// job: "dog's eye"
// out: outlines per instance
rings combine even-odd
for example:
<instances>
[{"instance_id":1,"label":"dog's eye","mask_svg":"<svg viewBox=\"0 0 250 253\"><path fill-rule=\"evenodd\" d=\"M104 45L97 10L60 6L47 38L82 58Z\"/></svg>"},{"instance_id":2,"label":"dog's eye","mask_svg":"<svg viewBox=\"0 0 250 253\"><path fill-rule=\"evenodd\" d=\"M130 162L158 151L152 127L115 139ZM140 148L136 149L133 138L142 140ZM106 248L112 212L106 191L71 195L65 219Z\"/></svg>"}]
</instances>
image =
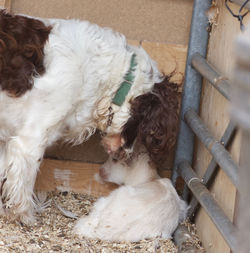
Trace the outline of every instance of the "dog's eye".
<instances>
[{"instance_id":1,"label":"dog's eye","mask_svg":"<svg viewBox=\"0 0 250 253\"><path fill-rule=\"evenodd\" d=\"M112 158L112 161L115 163L119 162L118 161L118 159Z\"/></svg>"}]
</instances>

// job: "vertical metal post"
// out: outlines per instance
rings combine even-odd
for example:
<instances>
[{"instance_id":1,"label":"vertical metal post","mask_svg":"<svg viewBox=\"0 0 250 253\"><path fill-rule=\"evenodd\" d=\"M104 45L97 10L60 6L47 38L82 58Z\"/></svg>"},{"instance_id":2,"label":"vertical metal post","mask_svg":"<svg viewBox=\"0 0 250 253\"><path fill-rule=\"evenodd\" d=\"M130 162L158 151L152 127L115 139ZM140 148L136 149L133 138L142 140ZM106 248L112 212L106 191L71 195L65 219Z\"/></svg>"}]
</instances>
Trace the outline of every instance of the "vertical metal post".
<instances>
[{"instance_id":1,"label":"vertical metal post","mask_svg":"<svg viewBox=\"0 0 250 253\"><path fill-rule=\"evenodd\" d=\"M208 20L205 13L207 9L211 6L211 0L195 0L194 3L192 19L189 42L188 52L186 65L185 78L183 93L182 97L181 114L181 118L179 134L177 142L172 179L173 184L175 184L178 175L177 170L177 166L181 161L186 160L192 163L193 151L194 147L194 135L184 121L184 115L186 111L190 107L197 111L198 111L200 102L200 96L202 84L202 78L199 73L194 70L191 65L191 59L192 55L196 52L203 56L206 56L208 39L208 31L207 33Z\"/></svg>"}]
</instances>

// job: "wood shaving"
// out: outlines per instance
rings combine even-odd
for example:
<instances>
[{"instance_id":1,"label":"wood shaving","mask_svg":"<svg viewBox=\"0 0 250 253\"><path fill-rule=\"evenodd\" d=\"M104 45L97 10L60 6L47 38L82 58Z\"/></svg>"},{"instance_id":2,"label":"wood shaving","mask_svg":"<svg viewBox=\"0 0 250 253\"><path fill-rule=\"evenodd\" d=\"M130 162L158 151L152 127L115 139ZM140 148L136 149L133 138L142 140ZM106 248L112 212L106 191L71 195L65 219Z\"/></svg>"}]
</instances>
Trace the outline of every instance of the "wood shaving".
<instances>
[{"instance_id":1,"label":"wood shaving","mask_svg":"<svg viewBox=\"0 0 250 253\"><path fill-rule=\"evenodd\" d=\"M37 214L37 222L32 226L28 226L21 224L16 221L10 221L3 217L0 217L0 253L14 252L17 253L29 252L36 253L40 252L47 253L57 252L88 253L129 253L127 252L138 253L150 252L159 253L177 253L177 249L172 241L159 238L149 239L134 243L120 242L115 242L86 239L81 239L72 233L76 220L67 217L57 208L58 204L67 213L75 213L78 217L88 214L96 198L88 195L64 192L52 192L47 194L47 203L49 203L43 211ZM191 243L197 244L197 249L202 249L200 241L195 232L194 225L187 223L193 237Z\"/></svg>"}]
</instances>

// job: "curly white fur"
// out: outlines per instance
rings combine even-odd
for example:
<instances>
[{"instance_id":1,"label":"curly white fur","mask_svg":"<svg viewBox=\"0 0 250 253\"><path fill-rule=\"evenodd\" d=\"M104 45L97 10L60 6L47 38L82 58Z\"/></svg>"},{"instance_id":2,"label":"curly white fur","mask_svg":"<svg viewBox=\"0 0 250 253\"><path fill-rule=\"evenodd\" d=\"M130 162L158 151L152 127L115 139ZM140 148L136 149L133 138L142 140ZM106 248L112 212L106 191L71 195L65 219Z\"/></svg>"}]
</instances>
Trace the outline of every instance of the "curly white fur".
<instances>
[{"instance_id":1,"label":"curly white fur","mask_svg":"<svg viewBox=\"0 0 250 253\"><path fill-rule=\"evenodd\" d=\"M108 197L101 198L96 202L88 216L83 216L77 223L73 231L82 236L107 240L130 241L138 241L147 238L159 236L167 239L171 237L179 222L185 218L187 209L186 203L180 199L169 179L165 178L159 178L155 169L151 168L149 164L149 157L145 154L137 157L130 165L120 162L113 163L110 158L101 168L99 177L107 181L125 185L112 192Z\"/></svg>"},{"instance_id":2,"label":"curly white fur","mask_svg":"<svg viewBox=\"0 0 250 253\"><path fill-rule=\"evenodd\" d=\"M154 62L142 48L128 45L124 36L107 28L103 28L85 21L73 20L39 19L47 25L51 25L52 29L44 49L45 56L44 60L45 72L42 76L34 77L34 84L33 88L20 97L9 97L5 91L0 91L0 179L5 211L1 200L0 207L0 212L7 212L27 223L32 222L34 217L35 204L33 196L33 189L37 172L45 149L60 138L78 144L87 139L98 129L106 132L110 135L120 133L129 116L129 100L151 89L154 83L160 82L161 76ZM130 60L133 53L136 54L137 67L135 73L135 80L124 104L120 107L114 107L115 114L112 125L106 129L108 109L111 104L112 99L130 66Z\"/></svg>"}]
</instances>

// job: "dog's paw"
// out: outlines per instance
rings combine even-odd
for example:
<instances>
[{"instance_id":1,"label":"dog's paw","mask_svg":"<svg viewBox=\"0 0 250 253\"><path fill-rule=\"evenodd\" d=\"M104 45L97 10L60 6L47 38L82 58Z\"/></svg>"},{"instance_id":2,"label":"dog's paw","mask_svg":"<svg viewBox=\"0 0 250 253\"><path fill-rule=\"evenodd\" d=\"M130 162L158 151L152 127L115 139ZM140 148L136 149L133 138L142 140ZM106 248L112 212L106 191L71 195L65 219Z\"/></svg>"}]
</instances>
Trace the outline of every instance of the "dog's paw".
<instances>
[{"instance_id":1,"label":"dog's paw","mask_svg":"<svg viewBox=\"0 0 250 253\"><path fill-rule=\"evenodd\" d=\"M36 220L34 216L35 210L35 204L32 196L26 195L25 192L25 188L19 188L18 190L18 185L13 185L10 179L9 181L8 177L4 177L5 178L1 180L0 189L0 215L2 216L6 216L8 219L13 220L17 220L23 223L28 225L33 224Z\"/></svg>"}]
</instances>

